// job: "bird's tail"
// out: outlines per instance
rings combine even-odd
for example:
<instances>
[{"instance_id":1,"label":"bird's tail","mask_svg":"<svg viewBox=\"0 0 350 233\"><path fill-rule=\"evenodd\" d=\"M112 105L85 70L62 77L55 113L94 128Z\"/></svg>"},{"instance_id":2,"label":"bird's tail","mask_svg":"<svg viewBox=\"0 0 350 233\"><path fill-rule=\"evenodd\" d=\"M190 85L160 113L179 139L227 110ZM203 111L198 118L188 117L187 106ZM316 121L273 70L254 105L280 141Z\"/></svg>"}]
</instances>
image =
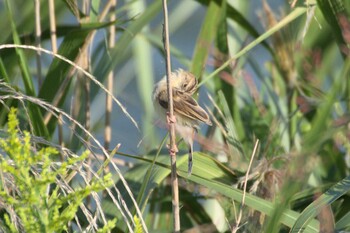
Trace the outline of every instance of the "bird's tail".
<instances>
[{"instance_id":1,"label":"bird's tail","mask_svg":"<svg viewBox=\"0 0 350 233\"><path fill-rule=\"evenodd\" d=\"M192 172L193 162L193 146L190 142L189 148L188 159L188 176L190 176Z\"/></svg>"}]
</instances>

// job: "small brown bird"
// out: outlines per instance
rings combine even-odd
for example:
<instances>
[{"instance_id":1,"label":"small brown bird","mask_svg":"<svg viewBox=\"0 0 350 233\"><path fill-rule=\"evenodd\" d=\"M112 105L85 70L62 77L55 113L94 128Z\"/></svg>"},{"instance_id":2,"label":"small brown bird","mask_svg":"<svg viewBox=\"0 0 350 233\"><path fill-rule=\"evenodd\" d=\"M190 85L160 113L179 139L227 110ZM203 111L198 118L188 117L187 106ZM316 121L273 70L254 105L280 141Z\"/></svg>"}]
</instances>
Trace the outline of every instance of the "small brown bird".
<instances>
[{"instance_id":1,"label":"small brown bird","mask_svg":"<svg viewBox=\"0 0 350 233\"><path fill-rule=\"evenodd\" d=\"M212 125L208 115L204 109L198 105L197 101L192 96L197 89L198 82L194 75L179 68L176 72L172 72L170 77L171 81L173 97L173 102L174 114L176 119L175 126L177 132L182 137L189 147L188 168L188 174L192 174L193 154L193 140L195 132L197 131L201 122L208 125ZM168 97L166 76L156 84L153 91L153 103L156 110L164 120L166 118L168 111Z\"/></svg>"}]
</instances>

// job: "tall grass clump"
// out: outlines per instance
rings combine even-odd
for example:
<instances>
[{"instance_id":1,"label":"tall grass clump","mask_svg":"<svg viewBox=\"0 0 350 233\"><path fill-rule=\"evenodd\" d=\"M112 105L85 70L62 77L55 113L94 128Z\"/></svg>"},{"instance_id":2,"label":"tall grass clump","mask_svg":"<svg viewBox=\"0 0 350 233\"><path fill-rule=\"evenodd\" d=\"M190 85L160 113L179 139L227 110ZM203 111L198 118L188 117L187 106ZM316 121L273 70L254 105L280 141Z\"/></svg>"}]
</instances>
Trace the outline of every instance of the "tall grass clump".
<instances>
[{"instance_id":1,"label":"tall grass clump","mask_svg":"<svg viewBox=\"0 0 350 233\"><path fill-rule=\"evenodd\" d=\"M168 2L171 69L181 68L192 72L198 79L198 102L209 112L213 127L202 126L195 138L194 166L191 177L187 173L187 147L178 137L178 146L176 174L179 179L180 232L327 232L350 231L350 143L350 70L350 5L348 0L280 1L178 0ZM44 1L5 0L0 2L0 84L1 172L0 231L51 231L173 232L173 221L169 155L166 146L168 139L165 128L154 113L151 97L154 83L165 75L165 56L162 38L163 24L162 1L90 1L86 0ZM12 108L18 109L18 124L15 119ZM62 223L62 228L55 228L54 223Z\"/></svg>"},{"instance_id":2,"label":"tall grass clump","mask_svg":"<svg viewBox=\"0 0 350 233\"><path fill-rule=\"evenodd\" d=\"M74 224L74 219L77 215L79 206L84 205L83 200L88 196L100 191L112 185L112 180L110 174L100 179L83 186L73 188L68 185L67 181L78 173L90 153L85 152L81 155L73 155L63 162L59 162L55 161L59 152L56 148L50 147L42 147L31 140L30 134L26 131L20 133L18 128L19 124L16 114L16 109L12 108L9 114L8 127L4 137L0 138L0 143L1 157L0 155L1 185L0 200L3 211L2 212L1 227L3 232L60 232L68 230L69 225ZM114 226L114 224L107 224L108 228L102 228L106 231Z\"/></svg>"}]
</instances>

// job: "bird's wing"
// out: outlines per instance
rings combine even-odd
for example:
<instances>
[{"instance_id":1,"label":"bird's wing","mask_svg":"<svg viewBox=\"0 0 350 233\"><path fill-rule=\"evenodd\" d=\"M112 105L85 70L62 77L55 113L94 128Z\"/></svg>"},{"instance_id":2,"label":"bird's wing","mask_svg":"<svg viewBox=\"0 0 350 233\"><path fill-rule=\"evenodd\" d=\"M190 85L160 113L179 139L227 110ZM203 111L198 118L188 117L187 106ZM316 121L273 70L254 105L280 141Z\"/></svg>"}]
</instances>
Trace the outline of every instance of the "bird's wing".
<instances>
[{"instance_id":1,"label":"bird's wing","mask_svg":"<svg viewBox=\"0 0 350 233\"><path fill-rule=\"evenodd\" d=\"M174 89L173 96L173 101L174 111L178 114L184 117L211 125L211 122L208 115L203 108L202 108L198 105L197 101L188 94L181 91L175 90Z\"/></svg>"}]
</instances>

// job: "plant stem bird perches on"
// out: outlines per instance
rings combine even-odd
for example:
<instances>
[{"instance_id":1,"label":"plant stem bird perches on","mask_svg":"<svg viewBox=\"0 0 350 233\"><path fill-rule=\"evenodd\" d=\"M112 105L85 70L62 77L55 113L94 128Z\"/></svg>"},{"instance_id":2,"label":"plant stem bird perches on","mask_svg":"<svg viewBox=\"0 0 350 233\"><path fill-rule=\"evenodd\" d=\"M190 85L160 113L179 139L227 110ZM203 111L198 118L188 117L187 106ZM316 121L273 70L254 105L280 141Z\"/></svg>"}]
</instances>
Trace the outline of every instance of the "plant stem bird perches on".
<instances>
[{"instance_id":1,"label":"plant stem bird perches on","mask_svg":"<svg viewBox=\"0 0 350 233\"><path fill-rule=\"evenodd\" d=\"M167 0L163 0L164 24L163 38L164 48L166 56L166 65L167 83L169 110L168 120L170 124L169 128L170 140L170 147L171 171L172 198L174 228L174 232L180 232L179 201L178 180L176 170L176 154L177 150L176 143L174 112L173 108L172 91L170 84L171 67L170 56L169 36L168 21Z\"/></svg>"}]
</instances>

